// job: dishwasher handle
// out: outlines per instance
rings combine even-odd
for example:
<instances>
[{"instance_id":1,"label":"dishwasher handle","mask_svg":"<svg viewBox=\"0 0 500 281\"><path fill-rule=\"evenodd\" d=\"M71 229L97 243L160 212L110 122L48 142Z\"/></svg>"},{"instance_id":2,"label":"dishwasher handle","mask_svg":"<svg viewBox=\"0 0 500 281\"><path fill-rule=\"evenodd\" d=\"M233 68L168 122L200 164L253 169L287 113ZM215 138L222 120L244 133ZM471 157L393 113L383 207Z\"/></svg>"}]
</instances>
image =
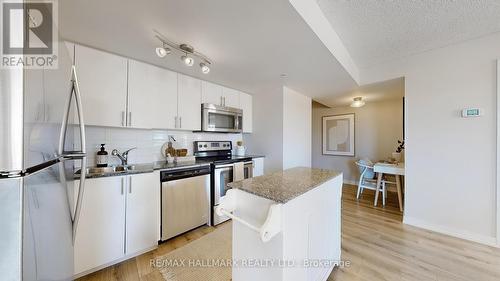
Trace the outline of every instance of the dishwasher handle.
<instances>
[{"instance_id":1,"label":"dishwasher handle","mask_svg":"<svg viewBox=\"0 0 500 281\"><path fill-rule=\"evenodd\" d=\"M170 181L183 179L193 177L205 175L210 174L211 170L210 167L203 167L205 168L187 169L183 170L167 171L162 171L161 174L161 182L165 182Z\"/></svg>"}]
</instances>

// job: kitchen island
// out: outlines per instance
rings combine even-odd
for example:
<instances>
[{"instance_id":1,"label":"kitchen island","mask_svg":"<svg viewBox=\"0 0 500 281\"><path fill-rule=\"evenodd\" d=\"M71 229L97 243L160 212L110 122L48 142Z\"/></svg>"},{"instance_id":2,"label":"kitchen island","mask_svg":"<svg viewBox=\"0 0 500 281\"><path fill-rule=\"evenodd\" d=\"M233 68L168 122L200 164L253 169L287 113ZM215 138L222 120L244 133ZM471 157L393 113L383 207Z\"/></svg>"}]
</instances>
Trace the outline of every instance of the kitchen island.
<instances>
[{"instance_id":1,"label":"kitchen island","mask_svg":"<svg viewBox=\"0 0 500 281\"><path fill-rule=\"evenodd\" d=\"M305 168L300 167L228 184L231 188L216 211L233 218L233 267L232 276L234 281L245 281L250 280L269 281L284 280L289 281L326 280L335 266L340 263L341 241L341 203L342 173L329 170Z\"/></svg>"}]
</instances>

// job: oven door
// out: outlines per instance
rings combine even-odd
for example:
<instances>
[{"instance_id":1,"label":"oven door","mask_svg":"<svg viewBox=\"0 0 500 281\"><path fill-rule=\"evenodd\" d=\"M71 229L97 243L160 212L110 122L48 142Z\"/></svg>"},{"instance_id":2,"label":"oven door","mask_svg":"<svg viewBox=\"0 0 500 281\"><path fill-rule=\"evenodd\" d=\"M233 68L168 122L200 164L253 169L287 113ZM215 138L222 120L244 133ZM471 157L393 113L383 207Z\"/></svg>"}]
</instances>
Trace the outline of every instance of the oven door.
<instances>
[{"instance_id":1,"label":"oven door","mask_svg":"<svg viewBox=\"0 0 500 281\"><path fill-rule=\"evenodd\" d=\"M214 170L214 206L215 206L219 205L220 199L221 198L225 195L228 189L231 189L226 185L229 183L233 181L233 164L228 164L226 165L216 166Z\"/></svg>"},{"instance_id":2,"label":"oven door","mask_svg":"<svg viewBox=\"0 0 500 281\"><path fill-rule=\"evenodd\" d=\"M242 119L240 114L234 112L208 108L203 109L203 115L202 130L210 132L242 132Z\"/></svg>"}]
</instances>

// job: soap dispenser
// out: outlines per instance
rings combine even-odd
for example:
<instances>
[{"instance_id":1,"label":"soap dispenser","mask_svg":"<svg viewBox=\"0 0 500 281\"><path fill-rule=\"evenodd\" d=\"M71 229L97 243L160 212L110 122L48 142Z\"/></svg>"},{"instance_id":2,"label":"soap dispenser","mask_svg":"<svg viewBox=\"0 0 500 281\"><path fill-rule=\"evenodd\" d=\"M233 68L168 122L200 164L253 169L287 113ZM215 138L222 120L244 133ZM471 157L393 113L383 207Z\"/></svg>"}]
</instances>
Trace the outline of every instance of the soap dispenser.
<instances>
[{"instance_id":1,"label":"soap dispenser","mask_svg":"<svg viewBox=\"0 0 500 281\"><path fill-rule=\"evenodd\" d=\"M97 153L97 167L107 167L108 165L108 153L105 149L105 144L101 144L100 152L99 150Z\"/></svg>"}]
</instances>

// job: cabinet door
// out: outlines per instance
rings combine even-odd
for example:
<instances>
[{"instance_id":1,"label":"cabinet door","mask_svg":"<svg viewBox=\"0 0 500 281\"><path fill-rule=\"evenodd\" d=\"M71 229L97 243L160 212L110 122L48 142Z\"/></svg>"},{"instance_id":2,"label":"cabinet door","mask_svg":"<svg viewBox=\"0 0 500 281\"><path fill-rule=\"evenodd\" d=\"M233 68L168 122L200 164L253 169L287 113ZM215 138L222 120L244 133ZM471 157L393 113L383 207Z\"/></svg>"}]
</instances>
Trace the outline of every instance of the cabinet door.
<instances>
[{"instance_id":1,"label":"cabinet door","mask_svg":"<svg viewBox=\"0 0 500 281\"><path fill-rule=\"evenodd\" d=\"M125 125L125 116L127 93L127 59L111 54L82 46L76 44L75 49L75 61L81 94L85 121L86 125L92 125L120 127Z\"/></svg>"},{"instance_id":2,"label":"cabinet door","mask_svg":"<svg viewBox=\"0 0 500 281\"><path fill-rule=\"evenodd\" d=\"M222 105L222 86L208 82L204 81L202 81L202 103L209 103L218 105Z\"/></svg>"},{"instance_id":3,"label":"cabinet door","mask_svg":"<svg viewBox=\"0 0 500 281\"><path fill-rule=\"evenodd\" d=\"M178 73L178 116L179 120L177 128L182 130L197 131L201 130L201 81L197 79L184 75Z\"/></svg>"},{"instance_id":4,"label":"cabinet door","mask_svg":"<svg viewBox=\"0 0 500 281\"><path fill-rule=\"evenodd\" d=\"M253 160L254 164L253 173L253 177L261 176L264 175L264 160L265 158L261 157L263 158L254 158Z\"/></svg>"},{"instance_id":5,"label":"cabinet door","mask_svg":"<svg viewBox=\"0 0 500 281\"><path fill-rule=\"evenodd\" d=\"M135 128L175 129L175 118L177 115L177 73L158 67L129 59L128 90L128 100L129 120L128 125Z\"/></svg>"},{"instance_id":6,"label":"cabinet door","mask_svg":"<svg viewBox=\"0 0 500 281\"><path fill-rule=\"evenodd\" d=\"M79 223L74 247L75 253L75 274L81 273L124 257L125 219L125 177L104 177L95 179L87 179L85 183L85 189Z\"/></svg>"},{"instance_id":7,"label":"cabinet door","mask_svg":"<svg viewBox=\"0 0 500 281\"><path fill-rule=\"evenodd\" d=\"M126 254L132 254L152 248L158 244L160 232L159 220L160 208L160 177L159 172L140 174L128 176L127 195L126 230Z\"/></svg>"},{"instance_id":8,"label":"cabinet door","mask_svg":"<svg viewBox=\"0 0 500 281\"><path fill-rule=\"evenodd\" d=\"M239 95L240 92L236 90L225 87L223 87L223 89L224 105L227 107L240 108Z\"/></svg>"},{"instance_id":9,"label":"cabinet door","mask_svg":"<svg viewBox=\"0 0 500 281\"><path fill-rule=\"evenodd\" d=\"M245 93L240 92L240 107L243 111L243 132L246 133L251 133L253 125L252 120L253 117L252 112L253 109L252 104L252 96Z\"/></svg>"}]
</instances>

